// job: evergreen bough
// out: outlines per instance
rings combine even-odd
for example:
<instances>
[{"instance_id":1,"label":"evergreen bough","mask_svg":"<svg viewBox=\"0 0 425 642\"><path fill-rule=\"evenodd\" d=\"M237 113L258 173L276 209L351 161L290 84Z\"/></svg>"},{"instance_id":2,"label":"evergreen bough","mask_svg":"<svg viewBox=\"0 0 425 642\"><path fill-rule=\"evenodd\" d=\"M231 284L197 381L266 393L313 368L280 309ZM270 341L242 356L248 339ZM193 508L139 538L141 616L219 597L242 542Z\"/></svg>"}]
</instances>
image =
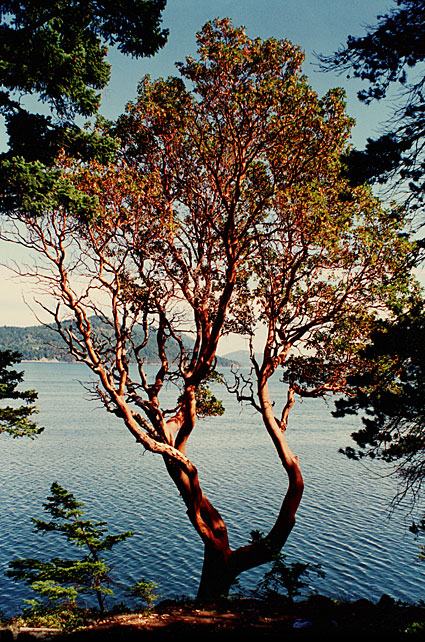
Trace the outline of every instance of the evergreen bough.
<instances>
[{"instance_id":1,"label":"evergreen bough","mask_svg":"<svg viewBox=\"0 0 425 642\"><path fill-rule=\"evenodd\" d=\"M29 558L11 561L7 576L26 583L38 595L37 599L26 601L34 611L47 606L54 608L61 606L75 607L79 594L95 594L101 612L105 611L104 596L113 594L110 584L110 568L101 556L102 552L110 550L117 544L132 536L134 532L128 531L115 535L106 534L106 522L96 522L82 518L84 504L77 501L74 496L55 481L51 487L51 495L43 506L46 512L52 516L51 522L32 518L36 531L47 533L56 532L64 536L69 542L86 551L84 556L78 559L68 559L56 558L46 561Z\"/></svg>"}]
</instances>

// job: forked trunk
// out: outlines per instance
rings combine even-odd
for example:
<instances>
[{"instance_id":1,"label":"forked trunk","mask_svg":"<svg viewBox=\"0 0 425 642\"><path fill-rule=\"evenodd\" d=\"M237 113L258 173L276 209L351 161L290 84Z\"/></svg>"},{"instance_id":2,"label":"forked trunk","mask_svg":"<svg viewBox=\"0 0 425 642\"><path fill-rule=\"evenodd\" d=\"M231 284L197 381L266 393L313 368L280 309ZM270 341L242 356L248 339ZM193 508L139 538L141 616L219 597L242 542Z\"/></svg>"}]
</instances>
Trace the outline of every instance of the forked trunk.
<instances>
[{"instance_id":1,"label":"forked trunk","mask_svg":"<svg viewBox=\"0 0 425 642\"><path fill-rule=\"evenodd\" d=\"M275 523L267 535L262 539L232 551L229 545L226 525L218 512L207 499L200 486L197 472L194 466L184 468L172 458L164 456L165 464L170 475L179 490L186 505L188 515L204 544L204 559L202 573L197 598L203 601L212 601L228 595L231 586L240 573L268 562L279 552L285 543L295 523L295 515L301 500L304 486L298 459L291 451L284 436L285 426L277 423L268 397L267 382L264 380L259 394L263 407L263 418L276 449L288 479L288 487Z\"/></svg>"},{"instance_id":2,"label":"forked trunk","mask_svg":"<svg viewBox=\"0 0 425 642\"><path fill-rule=\"evenodd\" d=\"M222 551L209 544L204 545L204 558L201 578L198 590L197 599L204 602L212 602L228 595L232 585L241 573L271 561L284 545L295 523L293 517L288 515L284 516L282 511L272 531L261 541L241 547L224 556ZM288 501L287 495L283 505Z\"/></svg>"}]
</instances>

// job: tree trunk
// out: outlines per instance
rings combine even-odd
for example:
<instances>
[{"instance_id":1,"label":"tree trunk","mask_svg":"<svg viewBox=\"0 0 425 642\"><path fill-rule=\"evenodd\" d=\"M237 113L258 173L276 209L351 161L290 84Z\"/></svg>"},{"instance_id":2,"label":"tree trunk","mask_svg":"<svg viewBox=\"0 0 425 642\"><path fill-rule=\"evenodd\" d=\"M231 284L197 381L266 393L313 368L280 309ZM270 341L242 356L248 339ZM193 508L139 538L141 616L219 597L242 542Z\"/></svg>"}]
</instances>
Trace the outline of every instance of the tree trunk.
<instances>
[{"instance_id":1,"label":"tree trunk","mask_svg":"<svg viewBox=\"0 0 425 642\"><path fill-rule=\"evenodd\" d=\"M206 544L204 547L204 557L201 578L197 595L197 599L204 602L211 602L221 597L227 596L236 576L226 556L212 545Z\"/></svg>"},{"instance_id":2,"label":"tree trunk","mask_svg":"<svg viewBox=\"0 0 425 642\"><path fill-rule=\"evenodd\" d=\"M197 596L201 601L212 601L228 595L231 586L240 573L268 562L279 552L285 543L295 523L295 515L301 500L304 486L298 459L289 448L284 435L284 427L277 424L268 397L267 384L263 383L260 397L264 408L263 419L270 434L286 474L288 482L287 490L275 522L268 534L263 539L243 546L233 551L230 549L226 525L218 512L207 499L201 489L197 472L195 466L190 470L184 469L178 462L164 454L164 459L168 472L176 485L187 507L188 516L204 543L204 559L201 578Z\"/></svg>"},{"instance_id":3,"label":"tree trunk","mask_svg":"<svg viewBox=\"0 0 425 642\"><path fill-rule=\"evenodd\" d=\"M240 574L250 569L255 568L271 561L276 554L281 550L290 534L295 523L295 519L289 515L285 515L285 510L281 510L280 514L271 532L264 538L258 542L241 547L233 551L228 550L229 554L223 554L223 551L211 544L205 544L204 549L204 558L201 578L197 596L200 601L211 602L219 598L227 596L233 583ZM289 502L288 493L284 499L283 506Z\"/></svg>"},{"instance_id":4,"label":"tree trunk","mask_svg":"<svg viewBox=\"0 0 425 642\"><path fill-rule=\"evenodd\" d=\"M294 457L288 476L289 480L289 485L280 510L274 525L268 534L261 540L231 551L228 545L227 534L223 532L221 538L216 530L214 539L204 542L204 559L201 578L197 598L202 601L213 601L221 597L227 596L234 581L241 573L271 561L276 554L281 550L290 534L295 523L295 514L302 496L303 484L298 462L298 458ZM210 515L216 509L210 508Z\"/></svg>"}]
</instances>

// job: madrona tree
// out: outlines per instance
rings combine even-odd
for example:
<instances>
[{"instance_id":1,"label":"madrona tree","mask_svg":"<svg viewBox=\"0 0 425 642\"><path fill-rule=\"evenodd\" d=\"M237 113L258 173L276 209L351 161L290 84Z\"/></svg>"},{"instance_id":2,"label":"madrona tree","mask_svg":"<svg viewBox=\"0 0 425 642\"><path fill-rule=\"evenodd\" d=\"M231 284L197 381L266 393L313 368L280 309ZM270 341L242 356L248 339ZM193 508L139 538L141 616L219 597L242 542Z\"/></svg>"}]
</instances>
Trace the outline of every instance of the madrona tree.
<instances>
[{"instance_id":1,"label":"madrona tree","mask_svg":"<svg viewBox=\"0 0 425 642\"><path fill-rule=\"evenodd\" d=\"M181 494L188 515L204 546L204 561L198 596L205 599L225 594L238 574L272 559L288 539L304 489L300 463L286 441L289 414L297 396L319 397L345 390L347 377L361 366L360 354L375 316L391 314L403 305L414 248L401 233L402 216L390 216L365 186L351 187L341 173L340 156L346 149L351 123L345 112L342 92L334 89L320 100L301 74L302 52L287 41L252 39L225 19L207 24L198 35L198 57L179 64L180 78L141 81L137 98L109 132L120 143L117 158L109 166L58 158L64 183L71 184L78 198L52 200L42 216L35 217L21 208L12 210L3 235L39 254L37 268L29 270L46 289L43 307L52 313L52 323L76 359L86 364L97 377L96 393L108 411L118 416L140 445L163 458L169 476ZM270 437L283 468L281 507L267 535L233 551L230 547L226 523L202 490L202 473L191 458L190 440L199 419L223 412L207 383L218 376L215 367L220 338L232 334L246 337L251 348L252 369L236 371L228 386L242 403L250 404ZM140 351L151 333L155 335L159 364L153 373L145 367ZM286 382L277 400L271 397L268 381L279 371ZM176 386L175 402L166 406L164 391L170 381ZM171 362L168 349L171 342L179 346L179 357ZM254 337L260 331L263 350L254 349ZM102 320L103 330L91 323L94 314Z\"/></svg>"}]
</instances>

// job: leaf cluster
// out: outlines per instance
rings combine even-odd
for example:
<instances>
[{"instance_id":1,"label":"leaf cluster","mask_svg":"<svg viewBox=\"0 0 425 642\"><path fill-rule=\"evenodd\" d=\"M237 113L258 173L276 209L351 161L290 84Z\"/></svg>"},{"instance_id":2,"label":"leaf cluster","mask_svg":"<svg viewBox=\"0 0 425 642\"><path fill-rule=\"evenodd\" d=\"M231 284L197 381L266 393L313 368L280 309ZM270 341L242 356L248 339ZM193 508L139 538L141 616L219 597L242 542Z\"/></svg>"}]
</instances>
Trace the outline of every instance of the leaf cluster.
<instances>
[{"instance_id":1,"label":"leaf cluster","mask_svg":"<svg viewBox=\"0 0 425 642\"><path fill-rule=\"evenodd\" d=\"M17 628L26 627L31 627L53 629L70 632L87 625L89 622L88 618L89 612L85 609L81 608L70 602L55 603L51 601L47 604L39 599L33 599L29 600L25 600L26 604L21 614L13 619L14 623ZM61 587L52 587L53 593Z\"/></svg>"}]
</instances>

